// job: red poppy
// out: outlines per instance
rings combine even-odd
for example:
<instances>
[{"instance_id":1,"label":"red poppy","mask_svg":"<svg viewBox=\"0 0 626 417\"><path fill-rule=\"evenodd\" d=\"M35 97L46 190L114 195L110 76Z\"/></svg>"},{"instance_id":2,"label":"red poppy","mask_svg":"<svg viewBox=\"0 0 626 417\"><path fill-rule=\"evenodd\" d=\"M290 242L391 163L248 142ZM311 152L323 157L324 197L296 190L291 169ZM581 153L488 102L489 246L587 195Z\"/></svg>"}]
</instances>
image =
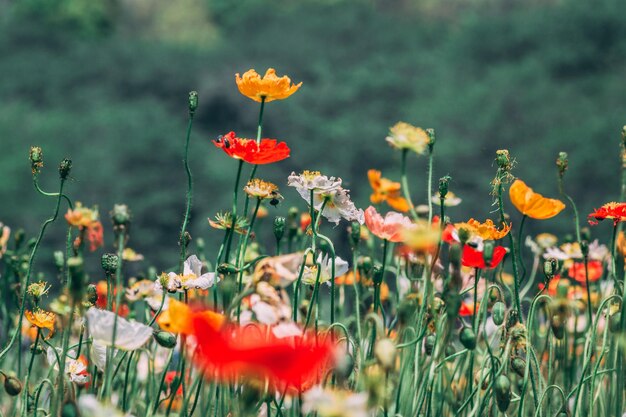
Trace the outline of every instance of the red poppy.
<instances>
[{"instance_id":1,"label":"red poppy","mask_svg":"<svg viewBox=\"0 0 626 417\"><path fill-rule=\"evenodd\" d=\"M242 160L248 163L257 165L274 163L285 159L290 156L290 150L285 142L278 142L274 139L262 139L258 145L255 139L246 139L236 137L232 131L212 142L218 147L222 149L226 154L233 158Z\"/></svg>"},{"instance_id":2,"label":"red poppy","mask_svg":"<svg viewBox=\"0 0 626 417\"><path fill-rule=\"evenodd\" d=\"M93 252L104 245L103 236L103 227L100 221L95 221L90 224L87 228L87 239L90 244L89 251Z\"/></svg>"},{"instance_id":3,"label":"red poppy","mask_svg":"<svg viewBox=\"0 0 626 417\"><path fill-rule=\"evenodd\" d=\"M626 220L626 203L609 202L605 204L601 207L588 215L589 223L592 225L596 225L599 221L607 219L612 219L615 225L621 221Z\"/></svg>"},{"instance_id":4,"label":"red poppy","mask_svg":"<svg viewBox=\"0 0 626 417\"><path fill-rule=\"evenodd\" d=\"M472 316L474 313L474 305L475 304L471 303L462 302L462 303L459 309L459 316L464 317ZM477 312L480 306L480 303L476 303L476 310Z\"/></svg>"},{"instance_id":5,"label":"red poppy","mask_svg":"<svg viewBox=\"0 0 626 417\"><path fill-rule=\"evenodd\" d=\"M198 362L207 369L207 376L214 376L221 380L231 380L238 376L266 378L273 384L292 386L300 389L323 377L333 355L333 350L330 341L324 342L309 337L277 338L271 332L257 331L233 325L216 330L207 319L197 315L193 320L193 327L198 346Z\"/></svg>"},{"instance_id":6,"label":"red poppy","mask_svg":"<svg viewBox=\"0 0 626 417\"><path fill-rule=\"evenodd\" d=\"M485 259L484 261L483 252L478 251L469 245L465 245L463 249L462 260L462 265L468 267L478 268L482 269L486 268ZM489 268L494 268L501 262L504 257L506 253L506 249L501 246L496 246L493 251L492 259Z\"/></svg>"},{"instance_id":7,"label":"red poppy","mask_svg":"<svg viewBox=\"0 0 626 417\"><path fill-rule=\"evenodd\" d=\"M573 279L582 284L582 285L586 285L586 277L585 266L584 262L575 262L570 268L568 272L568 276ZM603 273L603 266L601 261L594 260L588 262L587 266L588 274L588 278L590 282L594 282L598 280L602 277Z\"/></svg>"},{"instance_id":8,"label":"red poppy","mask_svg":"<svg viewBox=\"0 0 626 417\"><path fill-rule=\"evenodd\" d=\"M108 303L107 296L107 282L102 280L96 284L96 290L97 296L96 307L103 309L106 309ZM126 304L121 304L120 308L117 309L117 314L123 317L127 317L130 311L129 308ZM115 288L113 290L113 296L114 300L117 292ZM112 309L114 311L116 310L115 306L115 302L113 302Z\"/></svg>"}]
</instances>

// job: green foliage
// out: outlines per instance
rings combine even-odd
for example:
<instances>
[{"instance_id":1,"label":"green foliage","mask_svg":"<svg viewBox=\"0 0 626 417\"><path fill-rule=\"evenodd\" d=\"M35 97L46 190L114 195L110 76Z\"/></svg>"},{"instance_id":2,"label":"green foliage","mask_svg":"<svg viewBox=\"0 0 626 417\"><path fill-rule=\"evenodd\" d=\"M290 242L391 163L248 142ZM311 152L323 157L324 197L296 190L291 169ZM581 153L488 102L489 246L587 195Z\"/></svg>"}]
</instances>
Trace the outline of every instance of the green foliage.
<instances>
[{"instance_id":1,"label":"green foliage","mask_svg":"<svg viewBox=\"0 0 626 417\"><path fill-rule=\"evenodd\" d=\"M197 19L171 17L178 22L188 22L184 34L170 27L162 13L148 16L141 41L122 26L131 21L123 3L64 0L53 2L29 0L17 4L0 40L0 95L3 99L0 109L0 194L3 198L0 220L13 226L24 225L32 232L33 215L43 219L49 209L31 189L27 153L30 145L43 146L46 163L45 186L55 188L53 168L66 154L74 159L73 182L68 186L72 196L88 205L98 203L104 217L114 203L126 202L133 210L140 240L129 244L157 259L161 269L174 264L178 229L182 220L185 179L181 162L185 132L187 91L196 89L201 97L192 139L191 164L198 192L192 209L192 236L218 239L221 233L208 229L206 218L228 208L237 164L212 146L209 140L232 129L245 136L255 135L258 106L235 91L234 74L252 68L262 71L271 66L305 85L289 100L267 104L264 135L288 141L293 156L285 162L259 169L259 175L282 186L288 205L304 205L293 191L284 188L290 170L317 169L343 178L359 206L367 206L370 191L365 176L369 168L381 169L385 176L398 179L400 158L384 142L388 127L401 120L437 130L435 178L449 173L453 178L450 188L464 199L464 205L449 212L457 220L489 217L489 182L495 171L492 161L497 149L508 148L519 163L513 173L544 194L557 197L555 159L559 151L567 151L571 157L565 185L584 213L618 195L618 142L626 111L624 72L626 68L626 32L620 0L604 0L593 4L571 1L461 10L444 1L439 12L429 2L423 7L391 6L362 1L206 1L206 15ZM425 203L426 159L410 159L409 166L415 203ZM568 214L550 225L567 231L572 229ZM194 17L202 14L197 2L189 2ZM284 214L287 207L269 210L271 215ZM195 29L201 42L190 41Z\"/></svg>"}]
</instances>

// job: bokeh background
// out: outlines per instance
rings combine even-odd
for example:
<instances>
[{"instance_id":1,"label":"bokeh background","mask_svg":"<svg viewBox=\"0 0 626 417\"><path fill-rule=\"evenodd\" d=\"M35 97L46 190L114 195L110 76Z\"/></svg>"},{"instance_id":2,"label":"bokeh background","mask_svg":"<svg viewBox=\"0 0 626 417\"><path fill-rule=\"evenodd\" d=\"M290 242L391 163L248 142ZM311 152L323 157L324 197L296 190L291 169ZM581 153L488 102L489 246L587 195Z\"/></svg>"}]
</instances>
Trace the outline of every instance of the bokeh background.
<instances>
[{"instance_id":1,"label":"bokeh background","mask_svg":"<svg viewBox=\"0 0 626 417\"><path fill-rule=\"evenodd\" d=\"M399 180L400 156L384 143L388 128L399 120L436 129L435 179L447 174L453 177L451 189L465 201L449 213L456 220L494 218L489 183L495 171L493 160L496 149L508 148L517 161L514 173L544 195L558 197L554 160L560 150L571 156L565 185L584 213L619 196L620 161L619 154L620 132L626 121L626 29L623 0L393 0L0 0L0 221L34 234L55 203L34 192L27 153L31 144L43 147L46 165L41 181L45 190L56 191L58 162L67 155L75 162L68 194L87 205L98 205L104 219L106 248L110 252L113 239L107 214L115 203L128 203L134 215L130 245L161 269L176 264L178 233L182 219L186 181L182 163L188 91L197 90L201 99L191 142L191 166L196 181L191 230L193 238L203 237L213 251L223 232L208 228L207 218L229 207L237 163L215 148L209 140L232 129L242 136L255 136L258 105L238 93L233 75L254 68L263 73L268 66L305 84L288 100L266 105L264 136L286 140L292 149L291 159L259 169L258 175L281 186L286 199L265 222L268 241L272 216L285 214L290 206L306 207L294 191L285 187L288 173L313 168L343 178L358 206L367 207L370 193L366 173L369 168L381 169L386 177ZM416 204L426 202L426 158L410 157L411 188ZM563 215L544 223L527 222L529 230L572 232L570 208ZM44 243L47 250L62 248L66 227L61 220L51 230Z\"/></svg>"}]
</instances>

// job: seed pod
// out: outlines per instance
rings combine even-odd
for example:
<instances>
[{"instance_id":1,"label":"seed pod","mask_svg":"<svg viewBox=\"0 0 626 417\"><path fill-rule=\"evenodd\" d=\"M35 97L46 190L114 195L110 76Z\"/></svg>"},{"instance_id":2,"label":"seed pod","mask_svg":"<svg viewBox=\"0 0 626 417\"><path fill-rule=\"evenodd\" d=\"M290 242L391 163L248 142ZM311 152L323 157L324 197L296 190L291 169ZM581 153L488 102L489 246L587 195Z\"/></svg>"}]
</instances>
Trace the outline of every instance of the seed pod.
<instances>
[{"instance_id":1,"label":"seed pod","mask_svg":"<svg viewBox=\"0 0 626 417\"><path fill-rule=\"evenodd\" d=\"M11 396L15 396L19 395L22 390L22 384L20 380L14 377L9 375L5 375L4 388L7 394Z\"/></svg>"},{"instance_id":2,"label":"seed pod","mask_svg":"<svg viewBox=\"0 0 626 417\"><path fill-rule=\"evenodd\" d=\"M92 306L96 304L98 299L97 289L95 285L91 284L87 287L87 302Z\"/></svg>"},{"instance_id":3,"label":"seed pod","mask_svg":"<svg viewBox=\"0 0 626 417\"><path fill-rule=\"evenodd\" d=\"M520 377L524 377L526 365L526 363L522 358L516 357L512 359L511 363L511 367L515 373L519 375Z\"/></svg>"},{"instance_id":4,"label":"seed pod","mask_svg":"<svg viewBox=\"0 0 626 417\"><path fill-rule=\"evenodd\" d=\"M154 338L157 343L162 347L170 349L176 346L177 340L176 336L171 333L163 331L158 331L154 333Z\"/></svg>"},{"instance_id":5,"label":"seed pod","mask_svg":"<svg viewBox=\"0 0 626 417\"><path fill-rule=\"evenodd\" d=\"M504 321L506 310L505 304L501 302L497 302L493 305L492 310L492 318L495 324L498 326L502 325Z\"/></svg>"},{"instance_id":6,"label":"seed pod","mask_svg":"<svg viewBox=\"0 0 626 417\"><path fill-rule=\"evenodd\" d=\"M101 260L101 264L104 271L107 275L111 275L115 273L118 267L119 263L119 257L115 254L110 253L102 254Z\"/></svg>"},{"instance_id":7,"label":"seed pod","mask_svg":"<svg viewBox=\"0 0 626 417\"><path fill-rule=\"evenodd\" d=\"M462 345L469 350L473 350L476 346L476 336L473 330L474 329L472 329L468 327L464 327L461 331L459 337L459 339Z\"/></svg>"},{"instance_id":8,"label":"seed pod","mask_svg":"<svg viewBox=\"0 0 626 417\"><path fill-rule=\"evenodd\" d=\"M354 359L352 355L347 354L338 359L335 366L334 373L340 381L345 381L349 378L352 373L354 369Z\"/></svg>"},{"instance_id":9,"label":"seed pod","mask_svg":"<svg viewBox=\"0 0 626 417\"><path fill-rule=\"evenodd\" d=\"M511 384L509 378L505 375L501 375L497 377L494 386L494 390L497 404L498 408L501 412L505 412L508 408L510 403L511 388Z\"/></svg>"},{"instance_id":10,"label":"seed pod","mask_svg":"<svg viewBox=\"0 0 626 417\"><path fill-rule=\"evenodd\" d=\"M430 334L425 338L424 343L424 349L426 354L430 356L433 352L436 341L436 338L434 334Z\"/></svg>"}]
</instances>

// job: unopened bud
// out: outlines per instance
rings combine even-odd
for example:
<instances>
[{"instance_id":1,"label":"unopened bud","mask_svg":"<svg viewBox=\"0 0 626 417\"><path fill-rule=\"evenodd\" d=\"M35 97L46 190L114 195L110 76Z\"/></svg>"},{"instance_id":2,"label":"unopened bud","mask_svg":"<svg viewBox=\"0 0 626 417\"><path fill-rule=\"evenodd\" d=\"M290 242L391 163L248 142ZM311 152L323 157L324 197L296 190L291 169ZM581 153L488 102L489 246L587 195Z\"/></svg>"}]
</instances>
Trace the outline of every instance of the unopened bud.
<instances>
[{"instance_id":1,"label":"unopened bud","mask_svg":"<svg viewBox=\"0 0 626 417\"><path fill-rule=\"evenodd\" d=\"M439 194L441 199L445 199L445 198L448 193L449 183L451 179L451 177L446 175L446 176L440 178L439 181Z\"/></svg>"},{"instance_id":2,"label":"unopened bud","mask_svg":"<svg viewBox=\"0 0 626 417\"><path fill-rule=\"evenodd\" d=\"M101 264L104 271L107 275L112 275L116 272L119 265L119 257L115 254L111 253L107 253L102 255L101 260Z\"/></svg>"},{"instance_id":3,"label":"unopened bud","mask_svg":"<svg viewBox=\"0 0 626 417\"><path fill-rule=\"evenodd\" d=\"M381 340L376 343L374 352L377 360L381 367L387 371L394 369L397 350L395 345L390 339L386 338Z\"/></svg>"},{"instance_id":4,"label":"unopened bud","mask_svg":"<svg viewBox=\"0 0 626 417\"><path fill-rule=\"evenodd\" d=\"M171 333L163 331L156 331L154 334L154 338L157 343L161 346L170 349L176 346L177 340L176 336Z\"/></svg>"},{"instance_id":5,"label":"unopened bud","mask_svg":"<svg viewBox=\"0 0 626 417\"><path fill-rule=\"evenodd\" d=\"M32 174L34 175L39 173L44 164L43 163L43 159L42 148L35 146L30 148L29 158L30 156Z\"/></svg>"},{"instance_id":6,"label":"unopened bud","mask_svg":"<svg viewBox=\"0 0 626 417\"><path fill-rule=\"evenodd\" d=\"M63 252L61 251L55 251L53 254L54 262L56 267L60 270L63 268L65 260L64 261L65 256Z\"/></svg>"},{"instance_id":7,"label":"unopened bud","mask_svg":"<svg viewBox=\"0 0 626 417\"><path fill-rule=\"evenodd\" d=\"M564 174L568 167L568 154L565 152L559 152L556 162L557 167L559 172L559 176L562 178Z\"/></svg>"},{"instance_id":8,"label":"unopened bud","mask_svg":"<svg viewBox=\"0 0 626 417\"><path fill-rule=\"evenodd\" d=\"M580 243L581 252L583 256L584 257L586 258L588 256L589 252L589 244L587 240L582 240Z\"/></svg>"},{"instance_id":9,"label":"unopened bud","mask_svg":"<svg viewBox=\"0 0 626 417\"><path fill-rule=\"evenodd\" d=\"M273 231L276 241L279 242L281 241L284 235L285 229L286 221L285 217L278 216L274 218L273 227Z\"/></svg>"},{"instance_id":10,"label":"unopened bud","mask_svg":"<svg viewBox=\"0 0 626 417\"><path fill-rule=\"evenodd\" d=\"M381 266L382 265L376 264L373 268L373 279L374 285L381 285L383 281L384 276L383 275L383 270Z\"/></svg>"},{"instance_id":11,"label":"unopened bud","mask_svg":"<svg viewBox=\"0 0 626 417\"><path fill-rule=\"evenodd\" d=\"M71 279L70 292L74 298L82 300L83 291L85 290L85 286L86 276L84 270L84 263L82 257L77 256L68 258L67 263L68 268Z\"/></svg>"},{"instance_id":12,"label":"unopened bud","mask_svg":"<svg viewBox=\"0 0 626 417\"><path fill-rule=\"evenodd\" d=\"M189 109L190 115L194 114L198 106L198 93L195 91L191 91L189 94Z\"/></svg>"},{"instance_id":13,"label":"unopened bud","mask_svg":"<svg viewBox=\"0 0 626 417\"><path fill-rule=\"evenodd\" d=\"M358 222L354 221L351 223L350 230L350 238L352 245L353 249L357 247L360 240L361 234L361 224Z\"/></svg>"},{"instance_id":14,"label":"unopened bud","mask_svg":"<svg viewBox=\"0 0 626 417\"><path fill-rule=\"evenodd\" d=\"M512 168L510 155L508 150L504 149L505 150L497 150L496 153L496 158L495 160L500 170L508 171Z\"/></svg>"},{"instance_id":15,"label":"unopened bud","mask_svg":"<svg viewBox=\"0 0 626 417\"><path fill-rule=\"evenodd\" d=\"M228 263L223 263L218 266L217 271L218 273L227 275L234 274L240 271L239 270L239 269L233 265Z\"/></svg>"},{"instance_id":16,"label":"unopened bud","mask_svg":"<svg viewBox=\"0 0 626 417\"><path fill-rule=\"evenodd\" d=\"M5 375L4 388L6 393L11 396L15 396L19 395L22 390L22 384L20 380L15 377L9 375Z\"/></svg>"},{"instance_id":17,"label":"unopened bud","mask_svg":"<svg viewBox=\"0 0 626 417\"><path fill-rule=\"evenodd\" d=\"M425 130L429 137L429 144L428 142L429 152L431 152L432 153L436 140L435 130L432 128L427 128Z\"/></svg>"},{"instance_id":18,"label":"unopened bud","mask_svg":"<svg viewBox=\"0 0 626 417\"><path fill-rule=\"evenodd\" d=\"M547 279L552 279L556 273L557 263L556 259L552 258L551 258L544 260L544 273Z\"/></svg>"},{"instance_id":19,"label":"unopened bud","mask_svg":"<svg viewBox=\"0 0 626 417\"><path fill-rule=\"evenodd\" d=\"M112 211L110 213L112 221L115 226L126 226L130 223L131 217L131 213L127 205L123 204L115 204Z\"/></svg>"},{"instance_id":20,"label":"unopened bud","mask_svg":"<svg viewBox=\"0 0 626 417\"><path fill-rule=\"evenodd\" d=\"M450 263L458 268L459 267L460 267L462 255L462 245L458 244L453 244L450 246L449 253L449 259Z\"/></svg>"},{"instance_id":21,"label":"unopened bud","mask_svg":"<svg viewBox=\"0 0 626 417\"><path fill-rule=\"evenodd\" d=\"M87 287L87 302L92 306L96 304L98 299L97 289L95 285L91 284Z\"/></svg>"},{"instance_id":22,"label":"unopened bud","mask_svg":"<svg viewBox=\"0 0 626 417\"><path fill-rule=\"evenodd\" d=\"M483 256L485 264L485 265L490 266L492 262L494 250L495 245L493 241L489 240L484 242L483 252Z\"/></svg>"},{"instance_id":23,"label":"unopened bud","mask_svg":"<svg viewBox=\"0 0 626 417\"><path fill-rule=\"evenodd\" d=\"M61 161L61 162L59 166L59 170L60 178L63 180L67 179L71 170L72 166L72 162L70 159L66 158Z\"/></svg>"}]
</instances>

